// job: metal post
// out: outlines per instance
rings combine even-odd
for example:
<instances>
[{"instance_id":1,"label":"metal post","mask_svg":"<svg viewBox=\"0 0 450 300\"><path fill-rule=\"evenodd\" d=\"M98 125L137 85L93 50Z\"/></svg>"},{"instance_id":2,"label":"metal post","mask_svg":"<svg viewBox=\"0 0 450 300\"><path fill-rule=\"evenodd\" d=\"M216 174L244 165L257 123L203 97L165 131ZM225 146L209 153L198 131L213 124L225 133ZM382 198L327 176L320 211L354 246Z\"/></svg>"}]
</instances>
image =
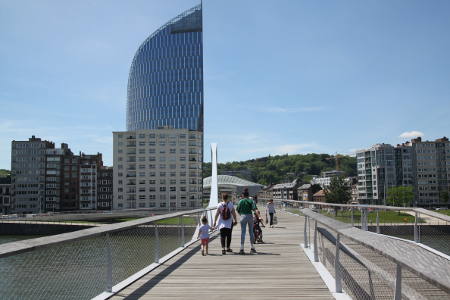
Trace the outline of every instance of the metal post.
<instances>
[{"instance_id":1,"label":"metal post","mask_svg":"<svg viewBox=\"0 0 450 300\"><path fill-rule=\"evenodd\" d=\"M181 228L181 245L179 246L184 247L185 243L185 231L183 219L183 216L181 216L179 217L179 221Z\"/></svg>"},{"instance_id":2,"label":"metal post","mask_svg":"<svg viewBox=\"0 0 450 300\"><path fill-rule=\"evenodd\" d=\"M397 263L396 274L395 289L395 293L394 300L401 300L402 298L402 277L402 273L401 266L398 264Z\"/></svg>"},{"instance_id":3,"label":"metal post","mask_svg":"<svg viewBox=\"0 0 450 300\"><path fill-rule=\"evenodd\" d=\"M368 229L368 220L367 208L362 208L361 211L361 229L367 231Z\"/></svg>"},{"instance_id":4,"label":"metal post","mask_svg":"<svg viewBox=\"0 0 450 300\"><path fill-rule=\"evenodd\" d=\"M111 245L111 241L109 233L106 233L106 291L108 292L112 292L112 256Z\"/></svg>"},{"instance_id":5,"label":"metal post","mask_svg":"<svg viewBox=\"0 0 450 300\"><path fill-rule=\"evenodd\" d=\"M380 234L379 218L379 211L377 208L376 213L376 233L379 234Z\"/></svg>"},{"instance_id":6,"label":"metal post","mask_svg":"<svg viewBox=\"0 0 450 300\"><path fill-rule=\"evenodd\" d=\"M307 230L308 216L305 216L304 232L304 247L307 248L308 248L308 243Z\"/></svg>"},{"instance_id":7,"label":"metal post","mask_svg":"<svg viewBox=\"0 0 450 300\"><path fill-rule=\"evenodd\" d=\"M314 250L313 248L314 252L314 262L318 262L319 260L318 255L317 238L317 220L315 220L314 225Z\"/></svg>"},{"instance_id":8,"label":"metal post","mask_svg":"<svg viewBox=\"0 0 450 300\"><path fill-rule=\"evenodd\" d=\"M353 228L354 226L354 207L352 207L351 210L351 222Z\"/></svg>"},{"instance_id":9,"label":"metal post","mask_svg":"<svg viewBox=\"0 0 450 300\"><path fill-rule=\"evenodd\" d=\"M160 241L159 237L158 224L155 223L154 225L155 229L155 247L154 251L155 257L155 263L159 263L160 255Z\"/></svg>"},{"instance_id":10,"label":"metal post","mask_svg":"<svg viewBox=\"0 0 450 300\"><path fill-rule=\"evenodd\" d=\"M335 270L335 283L336 293L342 293L342 278L340 264L339 258L340 242L340 235L341 234L337 233L336 240L335 260L334 266Z\"/></svg>"},{"instance_id":11,"label":"metal post","mask_svg":"<svg viewBox=\"0 0 450 300\"><path fill-rule=\"evenodd\" d=\"M415 216L414 229L414 240L416 243L420 243L419 229L418 226L418 214L419 213L415 212Z\"/></svg>"}]
</instances>

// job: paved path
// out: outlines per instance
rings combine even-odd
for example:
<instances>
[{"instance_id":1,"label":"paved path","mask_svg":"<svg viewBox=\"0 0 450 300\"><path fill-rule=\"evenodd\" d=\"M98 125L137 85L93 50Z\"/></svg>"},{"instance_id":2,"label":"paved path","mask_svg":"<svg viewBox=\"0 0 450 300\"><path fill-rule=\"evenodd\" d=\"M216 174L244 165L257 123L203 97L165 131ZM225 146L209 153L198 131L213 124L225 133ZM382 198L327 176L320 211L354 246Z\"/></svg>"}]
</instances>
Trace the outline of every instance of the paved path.
<instances>
[{"instance_id":1,"label":"paved path","mask_svg":"<svg viewBox=\"0 0 450 300\"><path fill-rule=\"evenodd\" d=\"M197 243L153 272L145 276L128 287L112 298L116 300L129 299L232 299L258 300L287 299L334 299L322 280L298 244L303 240L303 218L298 216L280 212L278 217L279 225L274 228L263 228L265 244L257 244L258 254L248 255L249 245L247 241L246 246L246 255L238 255L240 240L240 226L238 225L233 232L232 248L236 253L221 255L220 240L218 237L210 243L210 255L202 257Z\"/></svg>"}]
</instances>

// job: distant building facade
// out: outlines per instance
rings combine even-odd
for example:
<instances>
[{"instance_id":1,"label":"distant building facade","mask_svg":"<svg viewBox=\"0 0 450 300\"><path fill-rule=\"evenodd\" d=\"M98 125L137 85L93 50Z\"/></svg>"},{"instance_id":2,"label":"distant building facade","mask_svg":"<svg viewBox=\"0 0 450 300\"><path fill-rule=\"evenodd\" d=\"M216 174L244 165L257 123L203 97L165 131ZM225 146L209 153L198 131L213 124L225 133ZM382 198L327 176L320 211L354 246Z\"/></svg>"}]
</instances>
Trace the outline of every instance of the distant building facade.
<instances>
[{"instance_id":1,"label":"distant building facade","mask_svg":"<svg viewBox=\"0 0 450 300\"><path fill-rule=\"evenodd\" d=\"M99 170L97 170L98 174L97 183L97 210L111 210L113 202L113 167L108 167L102 166Z\"/></svg>"},{"instance_id":2,"label":"distant building facade","mask_svg":"<svg viewBox=\"0 0 450 300\"><path fill-rule=\"evenodd\" d=\"M271 184L270 186L264 187L259 191L257 195L258 199L259 200L264 201L268 201L273 199L273 187Z\"/></svg>"},{"instance_id":3,"label":"distant building facade","mask_svg":"<svg viewBox=\"0 0 450 300\"><path fill-rule=\"evenodd\" d=\"M433 206L448 205L448 199L444 199L444 194L450 192L450 143L448 138L444 137L433 141L424 141L420 138L413 139L411 142L413 157L413 165L415 200L417 205L426 207Z\"/></svg>"},{"instance_id":4,"label":"distant building facade","mask_svg":"<svg viewBox=\"0 0 450 300\"><path fill-rule=\"evenodd\" d=\"M221 192L226 192L231 196L231 200L235 201L240 198L245 189L248 189L249 196L256 197L259 201L259 193L262 189L263 185L246 180L238 177L226 175L218 175L218 184L219 200ZM210 196L211 186L211 177L203 178L203 195L204 201L209 200Z\"/></svg>"},{"instance_id":5,"label":"distant building facade","mask_svg":"<svg viewBox=\"0 0 450 300\"><path fill-rule=\"evenodd\" d=\"M60 148L50 149L46 149L45 192L45 211L69 211L79 209L78 186L79 180L78 165L79 161L68 147L68 145L63 143Z\"/></svg>"},{"instance_id":6,"label":"distant building facade","mask_svg":"<svg viewBox=\"0 0 450 300\"><path fill-rule=\"evenodd\" d=\"M326 202L326 197L325 190L320 190L316 192L313 196L313 201L316 202Z\"/></svg>"},{"instance_id":7,"label":"distant building facade","mask_svg":"<svg viewBox=\"0 0 450 300\"><path fill-rule=\"evenodd\" d=\"M102 154L90 155L82 153L74 155L67 144L63 143L60 148L55 148L54 142L44 141L34 136L27 141L12 141L11 177L11 212L18 213L35 213L56 211L97 210L98 170L103 167Z\"/></svg>"},{"instance_id":8,"label":"distant building facade","mask_svg":"<svg viewBox=\"0 0 450 300\"><path fill-rule=\"evenodd\" d=\"M6 214L10 213L11 209L11 178L9 177L0 177L0 214Z\"/></svg>"},{"instance_id":9,"label":"distant building facade","mask_svg":"<svg viewBox=\"0 0 450 300\"><path fill-rule=\"evenodd\" d=\"M358 199L360 203L381 204L385 204L389 188L400 186L412 186L414 190L414 200L413 205L428 207L436 206L448 204L442 195L447 195L450 191L450 141L445 137L434 141L423 141L419 138L414 139L410 142L395 146L384 144L378 144L368 149L357 151L358 189Z\"/></svg>"},{"instance_id":10,"label":"distant building facade","mask_svg":"<svg viewBox=\"0 0 450 300\"><path fill-rule=\"evenodd\" d=\"M201 207L202 197L202 149L203 145L201 132L184 129L162 128L161 129L118 132L113 133L114 178L113 209L124 209L145 208L155 210L180 210L193 209Z\"/></svg>"},{"instance_id":11,"label":"distant building facade","mask_svg":"<svg viewBox=\"0 0 450 300\"><path fill-rule=\"evenodd\" d=\"M386 198L388 189L397 185L396 167L395 160L395 150L393 146L388 144L378 144L368 149L361 150L356 152L358 177L358 198L360 203L365 204L386 204Z\"/></svg>"},{"instance_id":12,"label":"distant building facade","mask_svg":"<svg viewBox=\"0 0 450 300\"><path fill-rule=\"evenodd\" d=\"M272 187L273 193L273 199L276 200L298 200L298 192L297 190L300 184L299 183L297 179L293 181L294 182L277 184Z\"/></svg>"},{"instance_id":13,"label":"distant building facade","mask_svg":"<svg viewBox=\"0 0 450 300\"><path fill-rule=\"evenodd\" d=\"M199 5L184 12L155 31L142 43L136 52L131 65L128 82L126 122L127 132L114 132L113 209L119 209L183 210L201 207L202 195L203 131L204 124L203 115L203 41L202 6Z\"/></svg>"},{"instance_id":14,"label":"distant building facade","mask_svg":"<svg viewBox=\"0 0 450 300\"><path fill-rule=\"evenodd\" d=\"M48 141L44 141L33 136L27 141L12 141L11 160L11 185L13 212L18 213L37 213L45 211L46 159L46 149L54 149L54 143Z\"/></svg>"},{"instance_id":15,"label":"distant building facade","mask_svg":"<svg viewBox=\"0 0 450 300\"><path fill-rule=\"evenodd\" d=\"M339 176L344 176L345 174L345 172L337 170L333 170L329 171L326 171L322 172L320 177L316 176L315 175L311 181L311 184L317 184L321 186L323 190L329 187L331 183L331 179L334 177Z\"/></svg>"},{"instance_id":16,"label":"distant building facade","mask_svg":"<svg viewBox=\"0 0 450 300\"><path fill-rule=\"evenodd\" d=\"M303 201L313 201L312 195L313 197L311 186L313 185L309 184L302 184L298 189L298 200Z\"/></svg>"}]
</instances>

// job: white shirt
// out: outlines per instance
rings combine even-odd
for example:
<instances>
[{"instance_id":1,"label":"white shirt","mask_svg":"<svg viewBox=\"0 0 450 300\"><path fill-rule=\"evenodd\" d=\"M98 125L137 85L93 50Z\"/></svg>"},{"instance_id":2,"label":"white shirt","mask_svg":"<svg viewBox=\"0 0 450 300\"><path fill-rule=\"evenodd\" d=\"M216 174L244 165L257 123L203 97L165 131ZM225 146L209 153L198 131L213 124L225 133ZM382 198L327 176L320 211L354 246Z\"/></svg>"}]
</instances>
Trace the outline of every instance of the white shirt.
<instances>
[{"instance_id":1,"label":"white shirt","mask_svg":"<svg viewBox=\"0 0 450 300\"><path fill-rule=\"evenodd\" d=\"M204 239L209 238L209 230L212 228L208 225L210 224L206 224L201 226L200 225L199 231L200 235L200 239Z\"/></svg>"},{"instance_id":2,"label":"white shirt","mask_svg":"<svg viewBox=\"0 0 450 300\"><path fill-rule=\"evenodd\" d=\"M222 210L225 206L225 204L226 203L222 202L218 205L217 211L219 214L218 223L217 225L219 230L222 228L230 228L232 227L233 217L232 213L234 210L234 206L232 202L229 202L227 203L229 211L230 211L230 216L227 220L223 220L222 217L222 213L221 215Z\"/></svg>"}]
</instances>

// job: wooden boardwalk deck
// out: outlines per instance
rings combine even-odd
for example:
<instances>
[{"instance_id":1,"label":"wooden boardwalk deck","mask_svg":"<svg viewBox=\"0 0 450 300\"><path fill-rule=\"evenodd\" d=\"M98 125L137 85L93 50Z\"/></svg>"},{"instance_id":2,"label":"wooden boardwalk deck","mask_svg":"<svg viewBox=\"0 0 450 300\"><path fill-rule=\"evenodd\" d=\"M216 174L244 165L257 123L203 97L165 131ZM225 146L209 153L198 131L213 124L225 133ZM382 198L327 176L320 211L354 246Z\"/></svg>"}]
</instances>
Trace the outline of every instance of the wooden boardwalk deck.
<instances>
[{"instance_id":1,"label":"wooden boardwalk deck","mask_svg":"<svg viewBox=\"0 0 450 300\"><path fill-rule=\"evenodd\" d=\"M111 298L116 300L129 299L241 299L249 300L254 299L262 300L283 299L334 299L322 280L299 245L303 238L303 218L279 211L278 216L279 224L274 228L263 228L265 243L256 245L257 254L248 254L249 249L248 236L246 244L246 255L238 255L240 240L240 224L233 231L232 249L236 252L222 256L219 237L210 242L210 255L202 256L199 250L199 243L194 244L181 254L165 263L156 270L145 276Z\"/></svg>"}]
</instances>

